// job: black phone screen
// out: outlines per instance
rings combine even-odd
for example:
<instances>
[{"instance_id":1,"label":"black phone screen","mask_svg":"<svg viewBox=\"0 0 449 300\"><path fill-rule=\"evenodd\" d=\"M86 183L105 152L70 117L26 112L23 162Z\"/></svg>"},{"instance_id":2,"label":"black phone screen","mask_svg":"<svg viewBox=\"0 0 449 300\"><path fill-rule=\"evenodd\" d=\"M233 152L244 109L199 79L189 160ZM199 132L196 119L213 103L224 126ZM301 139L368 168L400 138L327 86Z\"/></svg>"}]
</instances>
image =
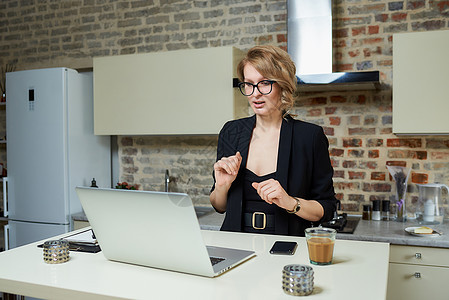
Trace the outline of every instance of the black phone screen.
<instances>
[{"instance_id":1,"label":"black phone screen","mask_svg":"<svg viewBox=\"0 0 449 300\"><path fill-rule=\"evenodd\" d=\"M294 254L297 247L297 243L295 242L280 241L276 241L273 245L269 252L272 254L281 254L292 255Z\"/></svg>"}]
</instances>

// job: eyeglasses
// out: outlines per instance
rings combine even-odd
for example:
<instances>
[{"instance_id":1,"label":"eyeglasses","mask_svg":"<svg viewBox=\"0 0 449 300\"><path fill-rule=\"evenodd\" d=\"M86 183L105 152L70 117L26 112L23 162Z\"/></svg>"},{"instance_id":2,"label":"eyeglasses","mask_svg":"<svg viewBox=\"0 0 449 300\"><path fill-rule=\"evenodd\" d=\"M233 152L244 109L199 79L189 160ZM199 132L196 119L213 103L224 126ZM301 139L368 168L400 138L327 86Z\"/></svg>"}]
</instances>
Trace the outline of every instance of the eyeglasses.
<instances>
[{"instance_id":1,"label":"eyeglasses","mask_svg":"<svg viewBox=\"0 0 449 300\"><path fill-rule=\"evenodd\" d=\"M272 85L277 81L271 80L263 80L255 84L254 84L247 82L242 82L238 84L240 90L243 95L248 96L252 95L254 92L255 88L257 88L259 92L263 95L265 95L270 94L272 90Z\"/></svg>"}]
</instances>

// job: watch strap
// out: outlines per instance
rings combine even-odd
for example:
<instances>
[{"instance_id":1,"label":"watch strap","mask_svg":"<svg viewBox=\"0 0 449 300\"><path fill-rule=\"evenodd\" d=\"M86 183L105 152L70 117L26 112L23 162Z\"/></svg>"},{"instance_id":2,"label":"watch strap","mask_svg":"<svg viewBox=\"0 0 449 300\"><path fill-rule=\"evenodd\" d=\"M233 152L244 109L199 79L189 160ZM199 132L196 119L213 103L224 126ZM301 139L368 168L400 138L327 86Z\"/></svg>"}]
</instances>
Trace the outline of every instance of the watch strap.
<instances>
[{"instance_id":1,"label":"watch strap","mask_svg":"<svg viewBox=\"0 0 449 300\"><path fill-rule=\"evenodd\" d=\"M292 210L286 210L288 213L293 214L297 213L300 209L301 207L299 199L295 197L293 197L296 201L296 205L294 206Z\"/></svg>"}]
</instances>

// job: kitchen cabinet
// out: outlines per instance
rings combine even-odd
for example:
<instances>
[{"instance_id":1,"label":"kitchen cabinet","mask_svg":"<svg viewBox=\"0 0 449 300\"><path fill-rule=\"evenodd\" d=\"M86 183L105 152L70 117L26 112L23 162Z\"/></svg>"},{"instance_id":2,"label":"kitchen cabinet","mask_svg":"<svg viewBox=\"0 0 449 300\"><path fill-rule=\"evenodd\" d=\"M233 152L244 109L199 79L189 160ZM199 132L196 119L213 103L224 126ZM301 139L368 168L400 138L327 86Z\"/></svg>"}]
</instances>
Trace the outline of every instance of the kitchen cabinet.
<instances>
[{"instance_id":1,"label":"kitchen cabinet","mask_svg":"<svg viewBox=\"0 0 449 300\"><path fill-rule=\"evenodd\" d=\"M152 53L99 57L93 59L94 87L94 130L96 135L167 135L190 134L218 134L226 121L248 115L249 108L247 100L233 85L233 78L237 78L236 67L245 52L233 47L217 47L211 48L182 50Z\"/></svg>"},{"instance_id":2,"label":"kitchen cabinet","mask_svg":"<svg viewBox=\"0 0 449 300\"><path fill-rule=\"evenodd\" d=\"M390 250L389 271L387 293L387 300L393 300L400 299L415 300L430 299L434 300L443 299L448 299L449 295L449 286L448 282L449 274L449 249L413 246L391 245Z\"/></svg>"},{"instance_id":3,"label":"kitchen cabinet","mask_svg":"<svg viewBox=\"0 0 449 300\"><path fill-rule=\"evenodd\" d=\"M449 30L406 33L393 34L393 134L449 134L449 123L447 119L449 108L449 54Z\"/></svg>"}]
</instances>

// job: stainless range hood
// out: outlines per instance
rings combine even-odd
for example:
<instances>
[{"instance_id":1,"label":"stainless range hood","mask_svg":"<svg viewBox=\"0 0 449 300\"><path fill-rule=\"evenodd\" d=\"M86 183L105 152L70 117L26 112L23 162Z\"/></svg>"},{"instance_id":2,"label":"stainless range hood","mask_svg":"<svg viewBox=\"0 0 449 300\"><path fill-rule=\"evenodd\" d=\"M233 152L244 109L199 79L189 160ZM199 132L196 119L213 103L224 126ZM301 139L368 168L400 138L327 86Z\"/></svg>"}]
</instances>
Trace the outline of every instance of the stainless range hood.
<instances>
[{"instance_id":1,"label":"stainless range hood","mask_svg":"<svg viewBox=\"0 0 449 300\"><path fill-rule=\"evenodd\" d=\"M287 7L288 18L288 52L296 64L297 69L298 87L299 91L310 91L365 90L375 89L379 88L379 71L357 72L344 72L332 73L332 0L287 0L288 8Z\"/></svg>"}]
</instances>

